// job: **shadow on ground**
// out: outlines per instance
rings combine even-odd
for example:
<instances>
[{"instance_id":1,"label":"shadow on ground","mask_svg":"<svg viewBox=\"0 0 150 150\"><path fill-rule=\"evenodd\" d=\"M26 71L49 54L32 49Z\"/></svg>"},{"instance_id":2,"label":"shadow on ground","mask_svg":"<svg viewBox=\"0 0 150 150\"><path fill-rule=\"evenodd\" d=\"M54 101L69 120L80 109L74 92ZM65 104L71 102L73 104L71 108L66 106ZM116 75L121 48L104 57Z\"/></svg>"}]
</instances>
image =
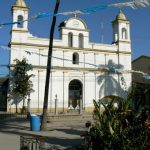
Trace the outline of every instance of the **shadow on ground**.
<instances>
[{"instance_id":1,"label":"shadow on ground","mask_svg":"<svg viewBox=\"0 0 150 150\"><path fill-rule=\"evenodd\" d=\"M72 127L70 128L69 126L64 128L63 126L62 128L60 127L55 129L54 127L48 131L40 131L38 132L30 131L30 124L28 120L24 118L20 118L18 119L14 118L10 118L12 119L0 120L0 133L6 134L9 135L26 136L30 136L37 137L39 136L44 137L45 140L44 140L47 145L49 145L50 149L57 150L72 150L76 149L81 150L84 148L80 145L83 145L83 138L80 137L80 135L84 132L84 128L83 130L78 128L78 124L76 127L72 128Z\"/></svg>"}]
</instances>

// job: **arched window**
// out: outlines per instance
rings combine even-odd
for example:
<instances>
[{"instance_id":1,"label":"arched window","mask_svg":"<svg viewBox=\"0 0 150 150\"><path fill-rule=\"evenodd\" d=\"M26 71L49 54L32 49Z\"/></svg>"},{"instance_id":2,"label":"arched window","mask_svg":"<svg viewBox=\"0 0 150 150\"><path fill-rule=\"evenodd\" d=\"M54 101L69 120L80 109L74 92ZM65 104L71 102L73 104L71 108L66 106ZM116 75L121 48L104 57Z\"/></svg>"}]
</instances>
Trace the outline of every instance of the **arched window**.
<instances>
[{"instance_id":1,"label":"arched window","mask_svg":"<svg viewBox=\"0 0 150 150\"><path fill-rule=\"evenodd\" d=\"M77 53L73 53L72 58L72 63L75 64L79 64L79 54Z\"/></svg>"},{"instance_id":2,"label":"arched window","mask_svg":"<svg viewBox=\"0 0 150 150\"><path fill-rule=\"evenodd\" d=\"M69 47L73 47L73 35L74 34L70 33L68 35L68 45Z\"/></svg>"},{"instance_id":3,"label":"arched window","mask_svg":"<svg viewBox=\"0 0 150 150\"><path fill-rule=\"evenodd\" d=\"M122 28L122 39L128 39L127 31L126 28Z\"/></svg>"},{"instance_id":4,"label":"arched window","mask_svg":"<svg viewBox=\"0 0 150 150\"><path fill-rule=\"evenodd\" d=\"M79 48L83 48L84 46L83 34L79 34Z\"/></svg>"},{"instance_id":5,"label":"arched window","mask_svg":"<svg viewBox=\"0 0 150 150\"><path fill-rule=\"evenodd\" d=\"M23 16L21 15L19 15L17 20L19 23L17 25L18 28L23 28L23 21L22 23L23 19Z\"/></svg>"}]
</instances>

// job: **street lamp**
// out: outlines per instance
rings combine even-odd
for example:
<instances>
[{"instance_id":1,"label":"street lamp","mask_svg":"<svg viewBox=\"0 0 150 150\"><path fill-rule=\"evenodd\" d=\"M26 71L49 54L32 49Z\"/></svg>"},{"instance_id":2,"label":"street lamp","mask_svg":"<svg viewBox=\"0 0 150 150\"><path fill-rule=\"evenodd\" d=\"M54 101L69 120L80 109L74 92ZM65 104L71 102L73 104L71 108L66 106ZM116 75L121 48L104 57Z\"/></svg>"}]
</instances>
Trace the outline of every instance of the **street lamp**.
<instances>
[{"instance_id":1,"label":"street lamp","mask_svg":"<svg viewBox=\"0 0 150 150\"><path fill-rule=\"evenodd\" d=\"M31 114L30 105L30 101L31 101L30 97L30 93L28 96L27 103L27 119L29 119Z\"/></svg>"}]
</instances>

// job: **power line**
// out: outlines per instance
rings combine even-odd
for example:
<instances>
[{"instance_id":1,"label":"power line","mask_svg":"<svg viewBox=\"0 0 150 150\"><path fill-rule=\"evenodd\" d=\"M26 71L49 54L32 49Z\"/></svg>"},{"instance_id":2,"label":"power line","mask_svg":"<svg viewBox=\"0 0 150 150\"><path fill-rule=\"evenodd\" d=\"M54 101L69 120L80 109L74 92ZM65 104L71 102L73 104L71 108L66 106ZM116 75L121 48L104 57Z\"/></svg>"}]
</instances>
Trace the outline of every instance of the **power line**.
<instances>
[{"instance_id":1,"label":"power line","mask_svg":"<svg viewBox=\"0 0 150 150\"><path fill-rule=\"evenodd\" d=\"M148 74L141 71L131 70L127 70L119 69L117 65L117 67L113 65L109 66L97 65L92 63L88 63L80 61L78 62L81 63L92 66L97 68L98 69L94 71L97 71L111 73L117 73L115 74L122 73L135 73L142 74L144 76L148 76ZM29 55L39 55L43 57L48 57L47 55L38 53L39 52L32 52L28 50L22 50L25 52ZM72 60L71 59L67 59L66 57L66 59L54 56L52 56L52 58L64 61L67 61L72 62ZM8 48L10 47L4 46L0 46L2 48L8 50L14 50L18 51L19 50ZM79 68L73 68L73 67L70 69L74 70L79 71ZM0 65L3 67L11 67L8 65ZM19 66L22 67L29 67L27 66ZM60 66L55 66L58 67ZM95 68L90 68L93 69Z\"/></svg>"},{"instance_id":2,"label":"power line","mask_svg":"<svg viewBox=\"0 0 150 150\"><path fill-rule=\"evenodd\" d=\"M130 8L135 9L143 7L149 7L150 5L150 1L148 0L133 0L132 2L118 3L111 4L107 5L103 5L89 8L81 9L80 10L68 11L55 14L51 13L39 13L30 17L29 19L21 21L12 22L0 23L0 29L5 26L8 26L16 24L21 24L27 21L36 20L34 19L39 19L52 16L57 16L77 14L82 14L82 15L91 13L96 12L100 10L101 10L113 7L119 7L117 8L124 7L132 7Z\"/></svg>"}]
</instances>

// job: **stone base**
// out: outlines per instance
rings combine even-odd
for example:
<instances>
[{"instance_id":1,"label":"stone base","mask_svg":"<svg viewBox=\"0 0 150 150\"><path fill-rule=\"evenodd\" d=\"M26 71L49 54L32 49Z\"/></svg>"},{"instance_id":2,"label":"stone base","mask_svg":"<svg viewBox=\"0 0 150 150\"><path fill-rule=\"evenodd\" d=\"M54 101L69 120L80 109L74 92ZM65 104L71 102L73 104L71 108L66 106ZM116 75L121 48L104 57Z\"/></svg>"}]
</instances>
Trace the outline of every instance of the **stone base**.
<instances>
[{"instance_id":1,"label":"stone base","mask_svg":"<svg viewBox=\"0 0 150 150\"><path fill-rule=\"evenodd\" d=\"M74 113L76 114L79 113L80 110L78 109L74 109L62 108L58 108L57 112L59 113L57 114L61 114ZM37 113L41 114L43 111L43 109L41 108L37 109L39 108L31 108L31 114L35 114L33 113L37 114ZM94 108L92 107L88 107L83 110L81 111L84 112L90 112L88 113L93 112ZM56 114L55 113L55 108L50 108L52 109L48 108L48 113ZM8 112L15 113L16 111L16 109L15 108L11 108ZM21 108L18 108L18 113L21 113Z\"/></svg>"}]
</instances>

